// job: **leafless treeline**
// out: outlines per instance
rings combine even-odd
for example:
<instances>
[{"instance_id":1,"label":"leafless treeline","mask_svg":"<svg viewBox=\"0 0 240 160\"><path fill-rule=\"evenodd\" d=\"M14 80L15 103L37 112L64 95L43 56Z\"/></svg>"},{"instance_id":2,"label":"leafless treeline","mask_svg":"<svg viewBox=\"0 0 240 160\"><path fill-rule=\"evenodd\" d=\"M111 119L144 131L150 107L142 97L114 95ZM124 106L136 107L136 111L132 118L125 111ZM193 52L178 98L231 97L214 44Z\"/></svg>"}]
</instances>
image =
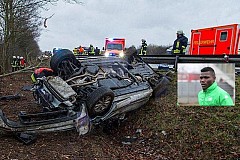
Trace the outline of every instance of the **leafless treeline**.
<instances>
[{"instance_id":1,"label":"leafless treeline","mask_svg":"<svg viewBox=\"0 0 240 160\"><path fill-rule=\"evenodd\" d=\"M0 0L0 74L8 72L10 66L11 60L13 55L18 56L16 55L23 56L29 58L36 56L40 51L39 47L37 43L37 39L40 35L41 30L40 29L40 24L41 26L45 18L40 16L41 12L47 9L47 5L55 4L60 0ZM83 3L78 0L62 0L69 3Z\"/></svg>"}]
</instances>

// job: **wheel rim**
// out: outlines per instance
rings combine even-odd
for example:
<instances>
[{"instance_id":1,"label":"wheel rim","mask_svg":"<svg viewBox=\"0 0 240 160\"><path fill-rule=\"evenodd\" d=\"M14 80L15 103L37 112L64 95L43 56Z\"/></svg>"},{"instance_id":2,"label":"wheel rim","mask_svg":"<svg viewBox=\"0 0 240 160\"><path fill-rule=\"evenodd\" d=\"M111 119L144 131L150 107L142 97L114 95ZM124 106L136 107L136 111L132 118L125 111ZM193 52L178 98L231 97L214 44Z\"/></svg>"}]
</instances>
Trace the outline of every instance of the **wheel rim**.
<instances>
[{"instance_id":1,"label":"wheel rim","mask_svg":"<svg viewBox=\"0 0 240 160\"><path fill-rule=\"evenodd\" d=\"M107 95L107 96L102 97L96 104L93 109L94 109L94 112L98 113L102 113L103 112L107 110L105 109L108 109L111 104L112 100L112 97Z\"/></svg>"}]
</instances>

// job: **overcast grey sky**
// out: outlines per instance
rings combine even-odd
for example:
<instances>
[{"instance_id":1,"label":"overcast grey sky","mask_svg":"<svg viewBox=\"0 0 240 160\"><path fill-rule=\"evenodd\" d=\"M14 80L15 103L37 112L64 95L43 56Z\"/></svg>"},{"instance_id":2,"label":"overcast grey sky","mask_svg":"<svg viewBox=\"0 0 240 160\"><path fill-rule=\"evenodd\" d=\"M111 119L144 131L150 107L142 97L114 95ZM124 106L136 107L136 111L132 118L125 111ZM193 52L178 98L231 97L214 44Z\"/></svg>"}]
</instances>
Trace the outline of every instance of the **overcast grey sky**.
<instances>
[{"instance_id":1,"label":"overcast grey sky","mask_svg":"<svg viewBox=\"0 0 240 160\"><path fill-rule=\"evenodd\" d=\"M79 45L88 46L91 44L100 48L104 47L104 39L107 37L111 37L126 38L126 48L134 44L137 48L141 43L141 39L146 39L148 44L163 45L172 45L172 44L176 37L176 31L180 29L184 31L186 36L190 39L191 29L195 29L221 25L237 23L240 24L240 0L155 0L82 0L83 4L84 5L70 4L65 3L60 0L57 6L50 6L48 11L42 11L42 17L48 17L54 14L53 17L47 20L47 28L42 27L43 29L39 41L39 46L42 51L51 50L55 47L58 48L67 48L71 50Z\"/></svg>"}]
</instances>

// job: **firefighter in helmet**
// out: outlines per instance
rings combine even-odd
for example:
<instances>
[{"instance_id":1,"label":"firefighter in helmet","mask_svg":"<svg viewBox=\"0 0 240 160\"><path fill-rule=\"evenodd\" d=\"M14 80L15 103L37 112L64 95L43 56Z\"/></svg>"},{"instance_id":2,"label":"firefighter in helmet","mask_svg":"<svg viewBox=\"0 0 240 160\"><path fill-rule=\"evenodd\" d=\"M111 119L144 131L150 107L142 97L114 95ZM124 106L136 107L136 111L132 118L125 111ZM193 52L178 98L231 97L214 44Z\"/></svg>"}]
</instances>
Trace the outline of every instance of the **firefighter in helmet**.
<instances>
[{"instance_id":1,"label":"firefighter in helmet","mask_svg":"<svg viewBox=\"0 0 240 160\"><path fill-rule=\"evenodd\" d=\"M20 56L17 56L16 61L16 70L19 70L20 68Z\"/></svg>"},{"instance_id":2,"label":"firefighter in helmet","mask_svg":"<svg viewBox=\"0 0 240 160\"><path fill-rule=\"evenodd\" d=\"M20 57L20 69L24 69L26 66L26 60L22 57Z\"/></svg>"},{"instance_id":3,"label":"firefighter in helmet","mask_svg":"<svg viewBox=\"0 0 240 160\"><path fill-rule=\"evenodd\" d=\"M11 64L12 69L12 73L13 72L17 70L17 60L16 56L13 56Z\"/></svg>"},{"instance_id":4,"label":"firefighter in helmet","mask_svg":"<svg viewBox=\"0 0 240 160\"><path fill-rule=\"evenodd\" d=\"M176 34L177 34L177 38L174 42L172 52L174 55L185 55L186 53L186 48L188 43L188 39L185 35L184 37L184 34L182 30L178 30Z\"/></svg>"},{"instance_id":5,"label":"firefighter in helmet","mask_svg":"<svg viewBox=\"0 0 240 160\"><path fill-rule=\"evenodd\" d=\"M142 43L139 55L146 55L147 49L147 44L145 39L142 39Z\"/></svg>"}]
</instances>

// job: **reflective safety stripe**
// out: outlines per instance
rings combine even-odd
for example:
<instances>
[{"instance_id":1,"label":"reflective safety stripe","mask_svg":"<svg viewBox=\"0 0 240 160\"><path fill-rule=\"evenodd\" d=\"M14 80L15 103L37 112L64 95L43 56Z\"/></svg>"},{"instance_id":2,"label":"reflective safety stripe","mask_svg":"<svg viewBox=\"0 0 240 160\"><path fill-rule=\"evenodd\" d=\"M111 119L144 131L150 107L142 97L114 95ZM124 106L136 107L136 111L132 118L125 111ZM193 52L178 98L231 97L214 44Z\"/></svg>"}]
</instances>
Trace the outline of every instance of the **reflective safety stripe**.
<instances>
[{"instance_id":1,"label":"reflective safety stripe","mask_svg":"<svg viewBox=\"0 0 240 160\"><path fill-rule=\"evenodd\" d=\"M145 56L146 54L146 50L144 50L142 51Z\"/></svg>"},{"instance_id":2,"label":"reflective safety stripe","mask_svg":"<svg viewBox=\"0 0 240 160\"><path fill-rule=\"evenodd\" d=\"M143 49L141 48L139 55L142 55L143 53Z\"/></svg>"},{"instance_id":3,"label":"reflective safety stripe","mask_svg":"<svg viewBox=\"0 0 240 160\"><path fill-rule=\"evenodd\" d=\"M91 46L89 54L95 54L95 50L93 46L92 48Z\"/></svg>"},{"instance_id":4,"label":"reflective safety stripe","mask_svg":"<svg viewBox=\"0 0 240 160\"><path fill-rule=\"evenodd\" d=\"M180 43L181 42L177 41L176 46L176 48L179 48Z\"/></svg>"},{"instance_id":5,"label":"reflective safety stripe","mask_svg":"<svg viewBox=\"0 0 240 160\"><path fill-rule=\"evenodd\" d=\"M142 47L140 51L139 55L146 55L147 50L146 52L146 50L147 48Z\"/></svg>"},{"instance_id":6,"label":"reflective safety stripe","mask_svg":"<svg viewBox=\"0 0 240 160\"><path fill-rule=\"evenodd\" d=\"M32 81L35 83L36 81L34 74L34 72L31 76Z\"/></svg>"},{"instance_id":7,"label":"reflective safety stripe","mask_svg":"<svg viewBox=\"0 0 240 160\"><path fill-rule=\"evenodd\" d=\"M184 46L182 46L183 50L183 51L181 52L186 53L186 47Z\"/></svg>"},{"instance_id":8,"label":"reflective safety stripe","mask_svg":"<svg viewBox=\"0 0 240 160\"><path fill-rule=\"evenodd\" d=\"M175 54L177 54L181 52L179 51L181 50L177 49L172 52Z\"/></svg>"},{"instance_id":9,"label":"reflective safety stripe","mask_svg":"<svg viewBox=\"0 0 240 160\"><path fill-rule=\"evenodd\" d=\"M17 61L15 60L13 60L11 64L12 67L16 67L17 65Z\"/></svg>"}]
</instances>

